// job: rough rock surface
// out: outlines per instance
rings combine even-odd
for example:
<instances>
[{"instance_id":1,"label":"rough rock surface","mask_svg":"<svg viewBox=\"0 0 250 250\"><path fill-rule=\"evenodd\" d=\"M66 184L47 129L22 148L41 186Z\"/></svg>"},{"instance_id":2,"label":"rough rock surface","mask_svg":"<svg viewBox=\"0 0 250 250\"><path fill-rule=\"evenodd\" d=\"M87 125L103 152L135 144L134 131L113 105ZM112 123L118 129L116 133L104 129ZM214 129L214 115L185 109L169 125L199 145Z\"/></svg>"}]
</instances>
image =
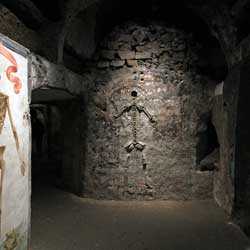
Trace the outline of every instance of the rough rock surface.
<instances>
[{"instance_id":1,"label":"rough rock surface","mask_svg":"<svg viewBox=\"0 0 250 250\"><path fill-rule=\"evenodd\" d=\"M28 28L10 11L7 8L0 4L0 21L1 25L0 28L0 32L5 35L29 49L33 51L38 51L41 46L41 40L38 34L34 31Z\"/></svg>"},{"instance_id":2,"label":"rough rock surface","mask_svg":"<svg viewBox=\"0 0 250 250\"><path fill-rule=\"evenodd\" d=\"M86 133L86 152L84 156L83 177L83 195L96 198L113 199L174 199L178 200L210 198L212 196L213 172L200 172L196 169L199 134L206 130L206 118L211 109L212 96L207 87L207 82L197 69L196 45L190 40L190 36L179 30L166 28L155 24L146 27L130 24L117 28L104 40L96 58L100 55L106 55L105 62L101 68L98 61L89 63L88 75L89 83L87 110L88 126ZM134 117L130 106L133 102L132 91L137 91L138 96L136 100L137 105L136 136L137 148L133 143L135 130L133 125ZM125 64L121 63L114 64L112 55L116 54L128 59ZM130 52L124 51L123 47L131 48ZM114 118L120 113L120 117ZM115 60L121 61L119 57ZM142 107L147 111L143 112Z\"/></svg>"},{"instance_id":3,"label":"rough rock surface","mask_svg":"<svg viewBox=\"0 0 250 250\"><path fill-rule=\"evenodd\" d=\"M234 215L235 219L241 226L248 235L250 235L250 197L249 193L250 187L250 158L249 149L250 145L249 141L250 135L249 129L250 121L248 113L249 113L249 105L250 101L249 96L249 78L250 76L249 71L250 61L248 57L248 60L244 61L240 67L232 73L230 85L232 91L232 84L234 84L234 91L229 97L231 96L231 101L229 104L227 101L227 106L231 112L234 111L234 116L231 115L230 120L233 122L235 130L229 132L235 132L235 134L230 141L230 147L231 151L228 151L231 153L228 157L231 162L230 167L231 173L230 177L233 176L234 178L234 184L233 182L235 188L234 197L235 204L234 209ZM236 100L235 96L239 96ZM231 109L237 107L237 111L236 109ZM236 101L237 106L235 104Z\"/></svg>"},{"instance_id":4,"label":"rough rock surface","mask_svg":"<svg viewBox=\"0 0 250 250\"><path fill-rule=\"evenodd\" d=\"M36 54L31 54L30 57L31 68L30 77L31 86L32 90L40 88L55 88L65 90L73 94L79 94L85 90L86 86L84 85L84 81L83 77L69 70L63 66L52 63L40 56L34 55Z\"/></svg>"},{"instance_id":5,"label":"rough rock surface","mask_svg":"<svg viewBox=\"0 0 250 250\"><path fill-rule=\"evenodd\" d=\"M213 123L216 129L219 141L220 147L220 163L218 167L218 171L215 172L214 179L214 195L215 199L219 205L225 209L228 213L232 213L233 209L233 205L235 197L234 194L235 193L233 181L233 177L235 173L235 138L237 110L238 95L239 81L239 69L235 68L228 76L225 82L220 94L216 94L214 99L213 112Z\"/></svg>"}]
</instances>

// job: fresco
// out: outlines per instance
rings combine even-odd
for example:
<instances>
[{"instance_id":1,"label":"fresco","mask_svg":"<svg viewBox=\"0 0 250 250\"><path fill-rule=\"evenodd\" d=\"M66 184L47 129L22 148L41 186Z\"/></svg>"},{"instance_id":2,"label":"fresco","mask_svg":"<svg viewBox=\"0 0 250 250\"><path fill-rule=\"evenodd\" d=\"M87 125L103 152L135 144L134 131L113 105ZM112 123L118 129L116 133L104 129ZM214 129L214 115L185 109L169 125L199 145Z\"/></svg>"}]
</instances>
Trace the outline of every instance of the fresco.
<instances>
[{"instance_id":1,"label":"fresco","mask_svg":"<svg viewBox=\"0 0 250 250\"><path fill-rule=\"evenodd\" d=\"M12 47L15 48L16 44L9 46L0 42L0 213L0 250L5 249L16 249L21 250L28 249L28 242L29 216L29 205L30 201L29 176L28 166L30 165L30 123L29 114L28 91L28 59L24 56L8 48ZM16 240L21 237L23 241Z\"/></svg>"}]
</instances>

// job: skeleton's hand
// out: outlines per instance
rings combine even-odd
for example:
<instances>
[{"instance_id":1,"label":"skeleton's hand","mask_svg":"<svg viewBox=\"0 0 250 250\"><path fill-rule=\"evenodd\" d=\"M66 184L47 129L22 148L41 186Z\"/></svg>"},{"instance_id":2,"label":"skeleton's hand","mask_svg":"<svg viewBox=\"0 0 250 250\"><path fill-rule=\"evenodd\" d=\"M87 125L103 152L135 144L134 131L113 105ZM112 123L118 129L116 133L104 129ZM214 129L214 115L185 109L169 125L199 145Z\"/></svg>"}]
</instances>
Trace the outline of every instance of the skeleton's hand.
<instances>
[{"instance_id":1,"label":"skeleton's hand","mask_svg":"<svg viewBox=\"0 0 250 250\"><path fill-rule=\"evenodd\" d=\"M156 129L157 129L157 122L153 116L152 116L150 120L150 124L151 123L153 128Z\"/></svg>"},{"instance_id":2,"label":"skeleton's hand","mask_svg":"<svg viewBox=\"0 0 250 250\"><path fill-rule=\"evenodd\" d=\"M150 122L152 123L156 123L156 121L154 117L152 116L151 115Z\"/></svg>"}]
</instances>

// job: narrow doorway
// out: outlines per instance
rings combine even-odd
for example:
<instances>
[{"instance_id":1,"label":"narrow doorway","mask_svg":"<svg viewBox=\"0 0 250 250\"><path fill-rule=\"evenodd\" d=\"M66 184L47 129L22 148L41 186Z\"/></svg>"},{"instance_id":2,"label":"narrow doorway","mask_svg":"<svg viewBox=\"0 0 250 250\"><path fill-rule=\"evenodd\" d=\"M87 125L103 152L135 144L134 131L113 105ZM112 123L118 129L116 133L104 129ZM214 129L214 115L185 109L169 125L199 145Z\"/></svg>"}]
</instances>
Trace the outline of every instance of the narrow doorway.
<instances>
[{"instance_id":1,"label":"narrow doorway","mask_svg":"<svg viewBox=\"0 0 250 250\"><path fill-rule=\"evenodd\" d=\"M32 231L31 233L32 247L36 248L36 244L40 245L41 234L44 233L41 224L50 219L46 215L46 218L42 217L45 210L50 214L55 214L55 211L49 211L51 208L48 203L56 202L57 197L66 193L70 193L79 194L80 190L80 148L79 144L81 139L78 132L80 124L79 116L80 108L80 99L62 90L47 89L45 90L35 90L32 94L32 102L30 106L32 130L32 197L31 201L32 205ZM63 216L58 215L58 221L63 220Z\"/></svg>"},{"instance_id":2,"label":"narrow doorway","mask_svg":"<svg viewBox=\"0 0 250 250\"><path fill-rule=\"evenodd\" d=\"M66 190L70 192L78 194L80 189L79 170L80 169L79 164L79 148L80 138L78 132L78 128L80 125L79 111L80 113L80 100L74 96L62 90L47 89L45 90L35 90L32 94L32 102L30 107L31 111L32 135L32 173L33 195L35 192L37 186L49 185Z\"/></svg>"}]
</instances>

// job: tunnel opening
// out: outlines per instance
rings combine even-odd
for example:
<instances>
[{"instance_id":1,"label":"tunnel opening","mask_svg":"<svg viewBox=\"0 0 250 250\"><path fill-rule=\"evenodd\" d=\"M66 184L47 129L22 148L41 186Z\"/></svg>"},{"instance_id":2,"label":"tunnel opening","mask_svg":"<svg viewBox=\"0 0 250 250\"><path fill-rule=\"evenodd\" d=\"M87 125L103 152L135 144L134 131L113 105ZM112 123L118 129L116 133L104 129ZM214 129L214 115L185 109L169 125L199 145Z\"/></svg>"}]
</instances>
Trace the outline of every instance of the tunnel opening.
<instances>
[{"instance_id":1,"label":"tunnel opening","mask_svg":"<svg viewBox=\"0 0 250 250\"><path fill-rule=\"evenodd\" d=\"M79 98L78 98L63 90L51 89L41 89L32 91L32 102L30 106L31 112L32 140L32 178L33 190L47 184L74 193L78 193L80 179L75 176L79 174L79 162L76 160L79 159L79 150L73 151L72 142L75 142L75 147L79 146L79 142L76 141L76 131L79 125L78 113L79 109Z\"/></svg>"},{"instance_id":2,"label":"tunnel opening","mask_svg":"<svg viewBox=\"0 0 250 250\"><path fill-rule=\"evenodd\" d=\"M62 144L63 146L62 136L60 135L61 125L61 120L60 113L57 107L57 104L46 104L31 104L31 113L32 135L32 174L33 184L35 184L38 180L43 179L51 183L53 179L55 179L55 183L59 184L60 180L62 177Z\"/></svg>"},{"instance_id":3,"label":"tunnel opening","mask_svg":"<svg viewBox=\"0 0 250 250\"><path fill-rule=\"evenodd\" d=\"M248 0L199 1L131 0L122 1L114 0L57 0L53 1L25 0L4 0L0 5L1 32L27 47L27 61L20 60L16 42L4 54L0 43L0 80L7 83L0 85L3 92L10 89L10 81L14 84L15 96L10 95L11 106L25 95L28 102L24 110L22 100L13 113L12 135L2 134L0 138L0 248L28 250L29 215L20 216L22 209L29 210L30 177L32 181L32 250L127 249L133 250L166 249L182 250L186 248L204 250L216 249L231 250L249 249L249 240L228 220L233 206L235 221L250 235L250 190L249 121L247 113L249 86L249 62L245 65L243 60L249 61L249 15L250 5ZM28 99L30 89L39 86L61 86L62 89L47 87L33 90L30 108L32 131L32 176L30 176L28 155L30 145ZM9 147L17 135L13 124L17 126L21 144L20 152L27 156L24 162L16 157L14 165L13 150L19 151L18 139L15 146ZM2 58L11 51L17 60L10 59L9 65L2 64ZM4 125L0 118L0 126L10 127L11 117L6 116ZM0 112L5 115L5 111L0 99ZM233 110L237 101L237 122ZM66 88L75 93L79 93L80 98L70 93ZM217 205L221 206L228 214L224 213ZM240 84L239 94L237 89L239 80ZM27 186L21 184L24 179ZM234 135L236 125L236 142Z\"/></svg>"},{"instance_id":4,"label":"tunnel opening","mask_svg":"<svg viewBox=\"0 0 250 250\"><path fill-rule=\"evenodd\" d=\"M74 235L79 238L76 244L92 244L97 241L96 232L111 233L104 228L116 228L117 224L107 219L99 208L103 206L109 217L114 211L111 206L119 206L118 211L125 210L124 216L119 213L117 221L131 220L126 207L136 203L135 214L140 214L139 210L145 209L143 201L154 210L160 202L175 202L179 205L179 201L196 202L190 211L205 211L204 207L199 206L201 200L215 212L218 220L223 220L223 215L218 213L218 207L213 203L215 173L219 168L220 160L219 156L220 146L215 128L210 117L216 83L224 79L227 71L225 60L217 42L207 34L208 39L198 40L197 36L177 26L169 26L165 23L151 21L139 22L130 21L118 26L103 39L92 58L86 61L84 72L87 89L87 104L84 113L78 113L79 117L86 119L84 128L84 143L77 144L72 142L70 146L76 150L80 150L83 157L79 172L75 176L80 176L80 187L78 194L85 199L75 198L73 206L70 198L66 195L58 200L61 206L65 203L66 208L77 206L75 210L70 212L67 221L70 225L75 224L88 235L88 227L94 228L89 238L82 237L75 231ZM90 215L92 221L95 216L103 222L103 227L93 223L80 224L75 220L76 212L82 217ZM128 244L107 236L99 239L100 245L109 247L109 239L119 249ZM141 228L151 221L146 219L137 225ZM154 244L164 246L163 241ZM57 193L54 197L60 197L61 193ZM64 151L68 157L70 152ZM58 223L53 229L58 229ZM136 244L135 249L141 249ZM216 182L223 182L217 178ZM157 216L156 221L161 219Z\"/></svg>"}]
</instances>

